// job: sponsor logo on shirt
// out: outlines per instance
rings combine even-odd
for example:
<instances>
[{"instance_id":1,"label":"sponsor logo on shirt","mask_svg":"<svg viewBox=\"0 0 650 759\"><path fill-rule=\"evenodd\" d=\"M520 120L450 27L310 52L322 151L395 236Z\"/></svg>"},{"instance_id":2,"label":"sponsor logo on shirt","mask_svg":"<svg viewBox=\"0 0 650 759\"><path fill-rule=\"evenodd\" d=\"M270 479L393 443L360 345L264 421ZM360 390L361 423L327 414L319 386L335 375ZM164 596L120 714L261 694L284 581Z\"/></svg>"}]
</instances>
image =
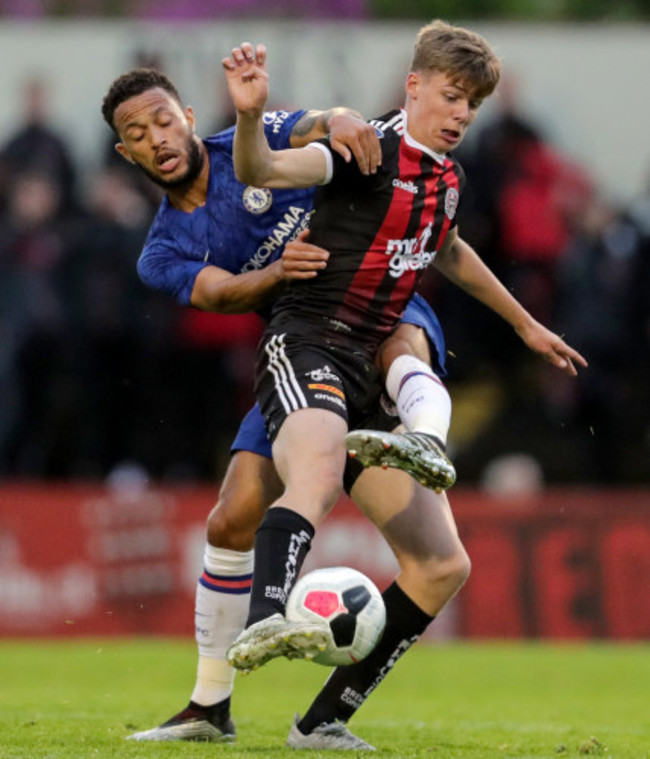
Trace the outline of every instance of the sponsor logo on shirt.
<instances>
[{"instance_id":1,"label":"sponsor logo on shirt","mask_svg":"<svg viewBox=\"0 0 650 759\"><path fill-rule=\"evenodd\" d=\"M263 115L263 121L266 126L273 126L272 132L276 135L290 114L290 112L285 110L275 111L265 112Z\"/></svg>"},{"instance_id":2,"label":"sponsor logo on shirt","mask_svg":"<svg viewBox=\"0 0 650 759\"><path fill-rule=\"evenodd\" d=\"M244 190L242 198L245 208L250 212L254 214L261 214L267 211L272 206L273 198L271 191L266 188L260 188L251 186L247 186Z\"/></svg>"},{"instance_id":3,"label":"sponsor logo on shirt","mask_svg":"<svg viewBox=\"0 0 650 759\"><path fill-rule=\"evenodd\" d=\"M258 248L252 257L241 269L241 273L261 269L269 263L275 252L283 248L285 244L294 238L300 231L308 226L310 214L303 207L291 206L273 229L271 233Z\"/></svg>"},{"instance_id":4,"label":"sponsor logo on shirt","mask_svg":"<svg viewBox=\"0 0 650 759\"><path fill-rule=\"evenodd\" d=\"M389 240L386 251L386 255L390 256L389 269L390 275L395 278L401 277L406 271L413 271L425 268L435 259L436 251L425 250L432 235L432 223L429 223L418 238L414 238L394 240Z\"/></svg>"},{"instance_id":5,"label":"sponsor logo on shirt","mask_svg":"<svg viewBox=\"0 0 650 759\"><path fill-rule=\"evenodd\" d=\"M401 189L406 191L412 194L418 194L418 189L416 185L410 180L406 182L397 178L392 181L393 187Z\"/></svg>"}]
</instances>

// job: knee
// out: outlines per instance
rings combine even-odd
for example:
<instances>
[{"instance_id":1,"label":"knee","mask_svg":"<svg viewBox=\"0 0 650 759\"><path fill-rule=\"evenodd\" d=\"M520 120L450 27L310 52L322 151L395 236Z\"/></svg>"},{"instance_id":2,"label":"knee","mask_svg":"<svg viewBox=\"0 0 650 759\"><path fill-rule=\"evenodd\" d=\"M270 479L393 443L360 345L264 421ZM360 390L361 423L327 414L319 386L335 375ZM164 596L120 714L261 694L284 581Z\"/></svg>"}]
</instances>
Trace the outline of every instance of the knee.
<instances>
[{"instance_id":1,"label":"knee","mask_svg":"<svg viewBox=\"0 0 650 759\"><path fill-rule=\"evenodd\" d=\"M465 583L471 573L471 562L464 548L460 544L453 553L442 559L438 558L427 563L425 570L426 574L426 582L431 589L433 595L449 599L455 595Z\"/></svg>"},{"instance_id":2,"label":"knee","mask_svg":"<svg viewBox=\"0 0 650 759\"><path fill-rule=\"evenodd\" d=\"M377 363L380 369L386 374L394 360L400 356L405 355L413 356L429 364L431 360L428 338L425 331L417 325L405 323L400 323L395 332L380 345L377 355Z\"/></svg>"},{"instance_id":3,"label":"knee","mask_svg":"<svg viewBox=\"0 0 650 759\"><path fill-rule=\"evenodd\" d=\"M223 548L235 551L250 551L253 547L254 537L262 515L257 504L253 504L240 494L235 499L223 493L209 515L207 522L207 540L210 545L216 548Z\"/></svg>"},{"instance_id":4,"label":"knee","mask_svg":"<svg viewBox=\"0 0 650 759\"><path fill-rule=\"evenodd\" d=\"M452 589L452 594L455 594L465 583L469 577L471 572L471 562L464 548L461 545L451 558L443 562L442 573L444 581Z\"/></svg>"},{"instance_id":5,"label":"knee","mask_svg":"<svg viewBox=\"0 0 650 759\"><path fill-rule=\"evenodd\" d=\"M339 464L339 457L335 455L323 456L316 466L306 466L299 469L295 468L288 478L284 494L287 504L299 504L304 511L304 515L315 524L319 523L335 504L342 493L343 486L344 458Z\"/></svg>"}]
</instances>

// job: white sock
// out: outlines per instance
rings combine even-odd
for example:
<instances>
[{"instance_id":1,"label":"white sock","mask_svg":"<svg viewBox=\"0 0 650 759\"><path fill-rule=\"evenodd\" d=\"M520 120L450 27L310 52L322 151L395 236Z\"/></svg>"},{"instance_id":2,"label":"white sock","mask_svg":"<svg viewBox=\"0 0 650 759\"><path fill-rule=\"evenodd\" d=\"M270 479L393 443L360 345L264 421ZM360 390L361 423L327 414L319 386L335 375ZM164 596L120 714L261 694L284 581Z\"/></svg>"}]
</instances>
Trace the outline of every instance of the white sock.
<instances>
[{"instance_id":1,"label":"white sock","mask_svg":"<svg viewBox=\"0 0 650 759\"><path fill-rule=\"evenodd\" d=\"M446 446L451 417L451 399L447 390L439 378L426 363L410 355L400 355L391 363L386 379L386 388L390 397L396 405L401 421L409 432L422 432L436 436Z\"/></svg>"},{"instance_id":2,"label":"white sock","mask_svg":"<svg viewBox=\"0 0 650 759\"><path fill-rule=\"evenodd\" d=\"M226 661L226 650L244 628L248 612L253 570L253 551L241 552L218 548L206 544L204 556L204 571L197 585L195 608L195 628L199 654L196 683L191 700L206 707L221 701L232 694L235 671Z\"/></svg>"}]
</instances>

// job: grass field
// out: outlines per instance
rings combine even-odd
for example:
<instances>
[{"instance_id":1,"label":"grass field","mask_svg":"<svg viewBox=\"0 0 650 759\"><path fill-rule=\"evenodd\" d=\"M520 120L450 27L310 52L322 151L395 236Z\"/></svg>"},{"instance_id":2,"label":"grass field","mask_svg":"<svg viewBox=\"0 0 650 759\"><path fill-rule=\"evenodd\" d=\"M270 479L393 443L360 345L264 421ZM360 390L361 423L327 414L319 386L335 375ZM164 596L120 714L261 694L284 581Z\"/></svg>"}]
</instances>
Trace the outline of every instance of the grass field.
<instances>
[{"instance_id":1,"label":"grass field","mask_svg":"<svg viewBox=\"0 0 650 759\"><path fill-rule=\"evenodd\" d=\"M464 644L416 645L349 725L352 730L376 746L378 756L480 759L495 758L608 756L617 759L650 759L650 646L507 644ZM152 727L186 704L193 684L195 653L192 641L139 639L65 642L0 642L0 758L5 759L81 759L87 757L268 757L333 756L331 752L296 752L283 747L294 711L304 710L329 671L319 665L278 660L246 678L238 676L233 710L239 735L235 745L131 743L123 739L134 730Z\"/></svg>"}]
</instances>

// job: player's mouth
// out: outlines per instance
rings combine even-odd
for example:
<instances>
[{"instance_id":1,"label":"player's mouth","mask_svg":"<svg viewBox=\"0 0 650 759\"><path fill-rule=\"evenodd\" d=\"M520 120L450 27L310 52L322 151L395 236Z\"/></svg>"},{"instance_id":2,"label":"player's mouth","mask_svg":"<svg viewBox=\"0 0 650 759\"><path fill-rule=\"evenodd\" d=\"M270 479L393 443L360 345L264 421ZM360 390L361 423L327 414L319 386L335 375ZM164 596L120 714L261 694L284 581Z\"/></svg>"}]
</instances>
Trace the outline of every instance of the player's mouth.
<instances>
[{"instance_id":1,"label":"player's mouth","mask_svg":"<svg viewBox=\"0 0 650 759\"><path fill-rule=\"evenodd\" d=\"M156 166L161 173L166 174L171 173L176 170L181 160L180 156L174 152L168 151L160 151L156 156Z\"/></svg>"},{"instance_id":2,"label":"player's mouth","mask_svg":"<svg viewBox=\"0 0 650 759\"><path fill-rule=\"evenodd\" d=\"M446 129L441 130L441 134L446 143L450 145L450 146L459 143L462 137L462 133L458 130Z\"/></svg>"}]
</instances>

